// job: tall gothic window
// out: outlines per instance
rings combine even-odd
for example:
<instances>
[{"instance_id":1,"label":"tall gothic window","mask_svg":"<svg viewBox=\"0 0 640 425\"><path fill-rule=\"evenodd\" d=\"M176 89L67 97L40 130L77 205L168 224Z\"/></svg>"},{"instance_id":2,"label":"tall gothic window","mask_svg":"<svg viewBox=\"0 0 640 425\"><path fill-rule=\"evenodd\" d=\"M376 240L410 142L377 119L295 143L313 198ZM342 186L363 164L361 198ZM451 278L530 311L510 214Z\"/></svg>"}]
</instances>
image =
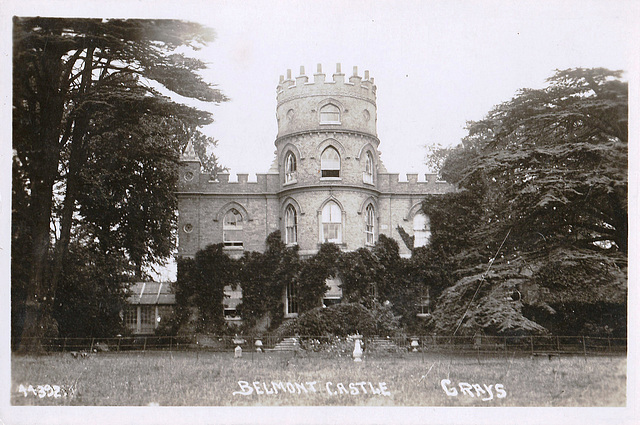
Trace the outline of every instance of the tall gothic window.
<instances>
[{"instance_id":1,"label":"tall gothic window","mask_svg":"<svg viewBox=\"0 0 640 425\"><path fill-rule=\"evenodd\" d=\"M298 303L297 286L296 282L289 282L286 287L286 303L285 310L286 314L293 314L298 313Z\"/></svg>"},{"instance_id":2,"label":"tall gothic window","mask_svg":"<svg viewBox=\"0 0 640 425\"><path fill-rule=\"evenodd\" d=\"M293 182L296 181L296 174L297 168L296 163L296 159L295 155L291 152L286 155L285 164L285 183Z\"/></svg>"},{"instance_id":3,"label":"tall gothic window","mask_svg":"<svg viewBox=\"0 0 640 425\"><path fill-rule=\"evenodd\" d=\"M243 227L243 219L241 214L235 209L231 209L225 215L223 223L223 241L225 246L236 246L243 247L243 237L242 233Z\"/></svg>"},{"instance_id":4,"label":"tall gothic window","mask_svg":"<svg viewBox=\"0 0 640 425\"><path fill-rule=\"evenodd\" d=\"M373 158L370 152L367 152L365 160L365 170L363 176L363 181L366 183L373 184L373 173L374 167Z\"/></svg>"},{"instance_id":5,"label":"tall gothic window","mask_svg":"<svg viewBox=\"0 0 640 425\"><path fill-rule=\"evenodd\" d=\"M329 146L322 152L321 159L321 177L340 177L340 157L338 152L334 147Z\"/></svg>"},{"instance_id":6,"label":"tall gothic window","mask_svg":"<svg viewBox=\"0 0 640 425\"><path fill-rule=\"evenodd\" d=\"M322 236L321 238L323 242L342 243L342 212L339 206L335 202L331 201L324 206L322 213Z\"/></svg>"},{"instance_id":7,"label":"tall gothic window","mask_svg":"<svg viewBox=\"0 0 640 425\"><path fill-rule=\"evenodd\" d=\"M297 214L295 209L293 205L289 205L285 211L285 244L297 244Z\"/></svg>"},{"instance_id":8,"label":"tall gothic window","mask_svg":"<svg viewBox=\"0 0 640 425\"><path fill-rule=\"evenodd\" d=\"M365 210L365 225L366 245L375 245L375 213L373 205L369 204Z\"/></svg>"},{"instance_id":9,"label":"tall gothic window","mask_svg":"<svg viewBox=\"0 0 640 425\"><path fill-rule=\"evenodd\" d=\"M419 213L414 216L413 220L414 242L414 248L427 246L430 236L430 225L428 217L424 213Z\"/></svg>"},{"instance_id":10,"label":"tall gothic window","mask_svg":"<svg viewBox=\"0 0 640 425\"><path fill-rule=\"evenodd\" d=\"M340 111L338 107L332 104L328 104L320 109L320 122L327 124L340 124Z\"/></svg>"}]
</instances>

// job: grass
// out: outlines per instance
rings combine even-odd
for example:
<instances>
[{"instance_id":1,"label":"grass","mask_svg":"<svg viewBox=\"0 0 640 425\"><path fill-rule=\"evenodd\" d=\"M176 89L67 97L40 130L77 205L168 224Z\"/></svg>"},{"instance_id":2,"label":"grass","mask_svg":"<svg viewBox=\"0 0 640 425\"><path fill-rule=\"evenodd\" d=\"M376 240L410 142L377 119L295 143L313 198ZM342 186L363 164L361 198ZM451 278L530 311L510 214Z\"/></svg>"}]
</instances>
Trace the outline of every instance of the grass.
<instances>
[{"instance_id":1,"label":"grass","mask_svg":"<svg viewBox=\"0 0 640 425\"><path fill-rule=\"evenodd\" d=\"M43 356L13 356L11 398L12 405L29 405L138 406L142 405L201 406L323 406L327 405L360 406L624 406L626 402L626 357L562 357L558 358L500 357L481 358L450 355L405 354L394 357L365 357L361 364L344 357L331 358L280 353L247 354L236 360L232 353L190 352L169 353L165 352L98 353L82 359L74 359L68 352ZM60 386L69 393L64 398L45 397L18 391L31 385L35 391L47 384ZM389 395L373 394L369 384L379 389L384 382ZM505 396L498 399L496 384L502 384ZM253 386L254 381L262 393L269 389L273 394L257 394ZM232 394L241 391L248 392L247 385L252 388L250 395ZM338 383L343 383L346 393L340 394ZM442 385L444 378L446 390L456 395L447 395ZM466 383L472 386L469 392L460 391L467 387ZM272 380L276 383L277 395L273 389Z\"/></svg>"}]
</instances>

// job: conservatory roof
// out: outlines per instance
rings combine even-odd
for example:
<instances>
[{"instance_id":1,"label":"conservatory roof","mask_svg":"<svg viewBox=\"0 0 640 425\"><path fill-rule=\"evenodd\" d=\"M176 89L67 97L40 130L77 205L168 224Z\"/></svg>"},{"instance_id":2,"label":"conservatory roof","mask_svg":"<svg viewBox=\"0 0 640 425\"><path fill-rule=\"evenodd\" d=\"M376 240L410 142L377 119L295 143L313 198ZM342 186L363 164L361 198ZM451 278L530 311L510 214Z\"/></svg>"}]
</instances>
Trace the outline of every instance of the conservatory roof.
<instances>
[{"instance_id":1,"label":"conservatory roof","mask_svg":"<svg viewBox=\"0 0 640 425\"><path fill-rule=\"evenodd\" d=\"M129 289L128 303L133 304L155 305L162 304L175 304L175 294L172 293L172 287L170 282L135 282Z\"/></svg>"}]
</instances>

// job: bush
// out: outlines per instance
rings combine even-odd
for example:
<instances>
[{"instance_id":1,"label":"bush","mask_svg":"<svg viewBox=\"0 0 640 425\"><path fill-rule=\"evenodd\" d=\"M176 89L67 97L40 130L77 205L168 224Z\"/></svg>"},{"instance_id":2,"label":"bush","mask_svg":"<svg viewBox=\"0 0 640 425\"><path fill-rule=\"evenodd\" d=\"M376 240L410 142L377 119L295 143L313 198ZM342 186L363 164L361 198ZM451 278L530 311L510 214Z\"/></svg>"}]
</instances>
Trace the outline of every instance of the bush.
<instances>
[{"instance_id":1,"label":"bush","mask_svg":"<svg viewBox=\"0 0 640 425\"><path fill-rule=\"evenodd\" d=\"M280 338L288 336L300 335L315 336L346 336L358 333L362 335L397 335L399 331L397 320L392 314L388 307L377 305L371 310L358 303L344 303L324 308L320 307L307 311L296 318L286 322L276 329L275 335Z\"/></svg>"}]
</instances>

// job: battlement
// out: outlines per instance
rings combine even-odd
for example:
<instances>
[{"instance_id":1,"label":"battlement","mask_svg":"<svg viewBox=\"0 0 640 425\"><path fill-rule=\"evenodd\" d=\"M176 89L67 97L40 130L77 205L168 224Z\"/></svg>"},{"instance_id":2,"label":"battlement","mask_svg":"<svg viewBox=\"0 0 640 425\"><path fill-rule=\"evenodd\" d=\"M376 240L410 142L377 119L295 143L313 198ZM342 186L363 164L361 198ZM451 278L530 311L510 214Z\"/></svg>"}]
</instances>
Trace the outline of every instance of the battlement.
<instances>
[{"instance_id":1,"label":"battlement","mask_svg":"<svg viewBox=\"0 0 640 425\"><path fill-rule=\"evenodd\" d=\"M427 194L425 193L436 194L447 193L455 190L455 186L447 182L437 180L437 174L430 174L407 173L405 176L398 173L378 173L377 178L377 189L382 193L405 194Z\"/></svg>"},{"instance_id":2,"label":"battlement","mask_svg":"<svg viewBox=\"0 0 640 425\"><path fill-rule=\"evenodd\" d=\"M376 98L376 87L374 82L374 78L370 77L368 70L364 72L364 78L358 74L357 66L354 66L352 75L346 81L345 76L341 69L341 63L336 63L336 72L333 74L331 82L326 80L326 74L322 73L322 64L317 64L317 71L313 76L313 82L309 82L309 78L305 73L304 65L300 67L300 75L294 78L292 76L291 69L287 69L286 76L281 74L277 90L277 99L278 105L293 98L316 95L324 96L328 95L341 96L351 96L365 99L375 104Z\"/></svg>"},{"instance_id":3,"label":"battlement","mask_svg":"<svg viewBox=\"0 0 640 425\"><path fill-rule=\"evenodd\" d=\"M179 191L184 192L213 193L223 194L225 193L246 194L263 194L274 193L278 190L280 183L279 175L271 173L262 173L252 174L244 173L232 174L220 172L215 177L207 173L201 173L190 182L181 181Z\"/></svg>"}]
</instances>

